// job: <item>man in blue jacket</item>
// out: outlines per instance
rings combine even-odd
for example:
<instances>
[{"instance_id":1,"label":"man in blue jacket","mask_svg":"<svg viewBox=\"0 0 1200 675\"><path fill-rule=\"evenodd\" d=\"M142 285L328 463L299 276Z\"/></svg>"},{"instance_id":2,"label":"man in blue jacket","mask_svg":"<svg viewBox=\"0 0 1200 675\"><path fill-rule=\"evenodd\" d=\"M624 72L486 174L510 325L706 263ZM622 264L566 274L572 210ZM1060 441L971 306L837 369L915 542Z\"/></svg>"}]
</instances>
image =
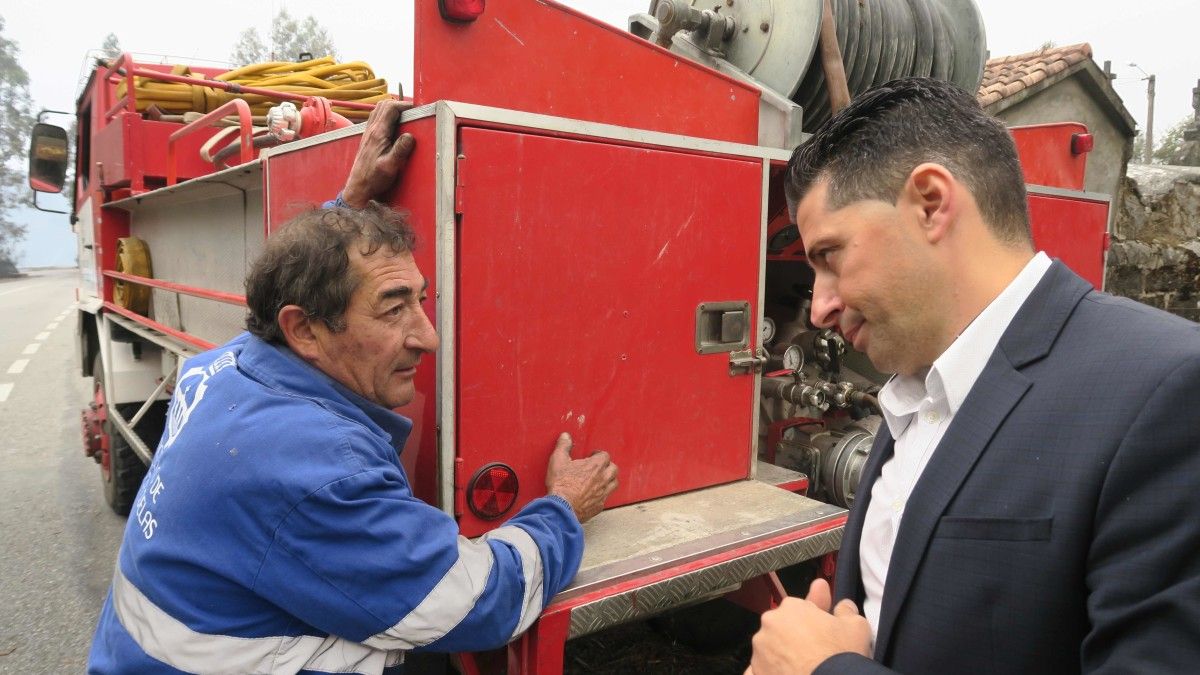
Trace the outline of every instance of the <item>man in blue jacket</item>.
<instances>
[{"instance_id":1,"label":"man in blue jacket","mask_svg":"<svg viewBox=\"0 0 1200 675\"><path fill-rule=\"evenodd\" d=\"M547 496L533 501L505 524L473 542L461 536L452 517L414 497L399 459L412 422L391 411L414 398L413 378L423 356L437 349L438 337L423 308L426 283L411 254L414 235L401 215L370 202L362 208L321 209L300 216L271 238L247 278L248 333L184 363L169 409L167 428L135 502L88 661L90 673L213 673L380 672L400 664L407 650L470 651L499 647L526 630L577 571L584 545L581 523L596 515L616 485L616 468L604 452L573 461L570 438L564 433L548 456ZM392 182L411 147L411 138L392 136L398 107L386 106L371 120L345 195L361 204L362 194L376 194Z\"/></svg>"}]
</instances>

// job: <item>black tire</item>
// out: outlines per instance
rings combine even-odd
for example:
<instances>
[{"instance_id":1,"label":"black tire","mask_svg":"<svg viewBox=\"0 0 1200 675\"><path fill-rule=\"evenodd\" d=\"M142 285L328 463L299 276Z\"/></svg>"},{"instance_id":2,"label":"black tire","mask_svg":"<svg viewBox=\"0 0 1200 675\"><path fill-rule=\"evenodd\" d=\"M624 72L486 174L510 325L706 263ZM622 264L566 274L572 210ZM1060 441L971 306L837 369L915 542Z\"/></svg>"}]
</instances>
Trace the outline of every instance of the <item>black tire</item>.
<instances>
[{"instance_id":1,"label":"black tire","mask_svg":"<svg viewBox=\"0 0 1200 675\"><path fill-rule=\"evenodd\" d=\"M109 470L105 471L101 463L101 477L105 501L116 514L126 517L130 512L142 480L146 473L147 467L128 442L111 421L106 420L104 424L104 432L109 438ZM99 389L103 387L104 370L100 355L96 354L93 364L94 389ZM140 406L133 404L117 404L116 408L126 419L135 414ZM140 429L157 412L152 408L139 424ZM165 409L157 415L160 435L165 413Z\"/></svg>"}]
</instances>

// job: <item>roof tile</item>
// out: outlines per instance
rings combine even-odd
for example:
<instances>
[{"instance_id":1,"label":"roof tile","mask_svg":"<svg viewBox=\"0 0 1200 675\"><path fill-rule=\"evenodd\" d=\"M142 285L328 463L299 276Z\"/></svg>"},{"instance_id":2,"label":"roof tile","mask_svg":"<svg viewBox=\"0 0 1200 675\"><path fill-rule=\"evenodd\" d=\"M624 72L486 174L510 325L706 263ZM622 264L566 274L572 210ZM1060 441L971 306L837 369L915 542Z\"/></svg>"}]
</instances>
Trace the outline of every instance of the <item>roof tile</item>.
<instances>
[{"instance_id":1,"label":"roof tile","mask_svg":"<svg viewBox=\"0 0 1200 675\"><path fill-rule=\"evenodd\" d=\"M981 84L976 98L982 106L987 106L1029 88L1085 60L1092 58L1092 48L1087 42L1063 47L1044 48L1033 52L996 58L987 62Z\"/></svg>"}]
</instances>

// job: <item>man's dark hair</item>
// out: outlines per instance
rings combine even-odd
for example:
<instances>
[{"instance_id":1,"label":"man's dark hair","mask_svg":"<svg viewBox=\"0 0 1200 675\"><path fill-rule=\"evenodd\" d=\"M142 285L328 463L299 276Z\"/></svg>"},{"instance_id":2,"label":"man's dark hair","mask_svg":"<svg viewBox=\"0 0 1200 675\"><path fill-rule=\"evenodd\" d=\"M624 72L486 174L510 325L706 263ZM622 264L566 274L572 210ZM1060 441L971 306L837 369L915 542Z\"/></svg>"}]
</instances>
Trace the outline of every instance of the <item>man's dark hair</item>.
<instances>
[{"instance_id":1,"label":"man's dark hair","mask_svg":"<svg viewBox=\"0 0 1200 675\"><path fill-rule=\"evenodd\" d=\"M315 209L297 216L268 238L264 251L253 264L246 281L247 303L249 310L246 323L248 331L267 342L284 344L284 336L277 320L279 311L286 305L298 305L308 318L321 320L335 333L345 329L344 315L353 294L361 280L351 264L349 253L351 247L356 245L361 255L368 256L385 247L393 255L411 251L415 243L415 235L405 215L371 201L364 209L333 208Z\"/></svg>"},{"instance_id":2,"label":"man's dark hair","mask_svg":"<svg viewBox=\"0 0 1200 675\"><path fill-rule=\"evenodd\" d=\"M787 198L794 206L818 180L828 179L828 207L835 210L860 200L875 199L894 204L913 169L926 161L943 165L972 192L985 221L999 240L1012 244L1031 242L1023 174L1011 136L999 121L985 113L972 95L948 82L926 78L906 78L887 83L862 94L818 129L811 139L797 147L789 163L785 186Z\"/></svg>"}]
</instances>

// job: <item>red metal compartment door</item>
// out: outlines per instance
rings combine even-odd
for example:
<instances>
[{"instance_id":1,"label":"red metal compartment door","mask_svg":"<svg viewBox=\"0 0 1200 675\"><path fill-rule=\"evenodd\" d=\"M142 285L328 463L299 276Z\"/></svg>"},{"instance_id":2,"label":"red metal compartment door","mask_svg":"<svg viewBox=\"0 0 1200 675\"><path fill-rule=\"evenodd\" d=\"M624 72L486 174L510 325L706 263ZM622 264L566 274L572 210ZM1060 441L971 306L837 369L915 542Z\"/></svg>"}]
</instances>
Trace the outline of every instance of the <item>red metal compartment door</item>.
<instances>
[{"instance_id":1,"label":"red metal compartment door","mask_svg":"<svg viewBox=\"0 0 1200 675\"><path fill-rule=\"evenodd\" d=\"M1057 258L1098 289L1102 289L1107 242L1108 203L1081 198L1061 197L1030 192L1028 198L1032 233L1036 249L1044 251L1053 258Z\"/></svg>"},{"instance_id":2,"label":"red metal compartment door","mask_svg":"<svg viewBox=\"0 0 1200 675\"><path fill-rule=\"evenodd\" d=\"M457 320L457 445L460 485L493 460L508 463L519 475L520 493L515 509L543 493L546 462L559 432L573 434L577 457L606 449L621 469L620 487L607 504L612 507L744 478L750 474L752 417L755 413L752 375L730 376L729 353L697 354L696 307L705 302L749 301L750 345L756 344L760 255L762 162L465 127L460 134ZM460 523L464 534L475 535L496 526L464 509Z\"/></svg>"}]
</instances>

